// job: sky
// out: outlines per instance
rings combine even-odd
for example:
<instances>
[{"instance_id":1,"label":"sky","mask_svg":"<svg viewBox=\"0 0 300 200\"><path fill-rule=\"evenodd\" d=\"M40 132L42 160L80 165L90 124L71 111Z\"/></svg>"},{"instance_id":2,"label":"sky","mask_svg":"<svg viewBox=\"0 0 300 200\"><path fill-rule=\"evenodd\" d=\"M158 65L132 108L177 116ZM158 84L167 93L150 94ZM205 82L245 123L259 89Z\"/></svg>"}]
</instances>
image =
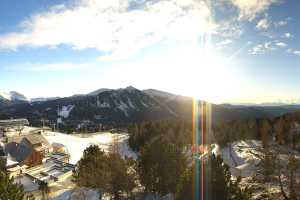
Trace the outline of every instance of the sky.
<instances>
[{"instance_id":1,"label":"sky","mask_svg":"<svg viewBox=\"0 0 300 200\"><path fill-rule=\"evenodd\" d=\"M300 78L300 28L300 2L293 0L21 0L0 0L0 92L17 91L31 98L37 97L70 96L76 94L85 94L100 88L122 88L130 85L140 89L153 88L177 94L191 96L216 103L298 102L300 98Z\"/></svg>"}]
</instances>

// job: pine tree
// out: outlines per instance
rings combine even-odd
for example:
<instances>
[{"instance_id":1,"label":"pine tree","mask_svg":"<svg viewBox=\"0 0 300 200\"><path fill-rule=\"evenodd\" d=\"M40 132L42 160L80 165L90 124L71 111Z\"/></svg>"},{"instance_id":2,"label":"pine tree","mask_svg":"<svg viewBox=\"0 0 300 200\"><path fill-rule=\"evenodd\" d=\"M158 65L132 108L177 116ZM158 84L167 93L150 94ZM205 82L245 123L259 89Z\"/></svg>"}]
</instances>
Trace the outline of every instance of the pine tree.
<instances>
[{"instance_id":1,"label":"pine tree","mask_svg":"<svg viewBox=\"0 0 300 200\"><path fill-rule=\"evenodd\" d=\"M271 128L272 128L268 120L266 118L264 121L263 119L262 125L260 129L262 143L264 147L267 147L269 143L271 132Z\"/></svg>"},{"instance_id":2,"label":"pine tree","mask_svg":"<svg viewBox=\"0 0 300 200\"><path fill-rule=\"evenodd\" d=\"M271 181L272 176L275 174L276 166L276 155L273 153L267 148L264 149L264 154L260 163L264 177L264 181L267 182Z\"/></svg>"},{"instance_id":3,"label":"pine tree","mask_svg":"<svg viewBox=\"0 0 300 200\"><path fill-rule=\"evenodd\" d=\"M73 174L75 182L79 187L89 187L95 189L101 194L102 194L108 190L108 184L110 176L109 169L104 152L100 150L100 148L96 145L92 145L88 147L88 148L84 150L83 157L78 161L77 166L74 173Z\"/></svg>"},{"instance_id":4,"label":"pine tree","mask_svg":"<svg viewBox=\"0 0 300 200\"><path fill-rule=\"evenodd\" d=\"M41 181L39 183L39 190L40 190L42 194L42 198L43 200L47 200L48 198L49 192L50 194L50 189L47 182Z\"/></svg>"},{"instance_id":5,"label":"pine tree","mask_svg":"<svg viewBox=\"0 0 300 200\"><path fill-rule=\"evenodd\" d=\"M74 179L77 186L82 187L87 187L92 188L98 191L101 196L106 193L111 195L113 199L118 200L123 198L125 193L126 198L130 196L135 185L134 178L134 173L129 173L129 165L126 160L122 159L120 155L116 153L109 153L107 154L100 150L98 146L92 145L85 150L83 156L78 163L74 173Z\"/></svg>"},{"instance_id":6,"label":"pine tree","mask_svg":"<svg viewBox=\"0 0 300 200\"><path fill-rule=\"evenodd\" d=\"M178 183L179 183L181 174L183 174L187 164L185 156L180 148L176 148L176 146L168 143L159 138L154 141L146 146L144 150L141 153L138 158L138 171L142 185L145 186L145 193L153 193L159 195L164 195L170 193L175 193Z\"/></svg>"},{"instance_id":7,"label":"pine tree","mask_svg":"<svg viewBox=\"0 0 300 200\"><path fill-rule=\"evenodd\" d=\"M290 157L289 158L287 166L287 171L288 175L287 176L288 182L287 187L288 185L288 192L285 191L282 180L282 176L281 171L282 173L282 167L279 162L278 178L282 196L283 196L285 200L300 200L300 174L299 176L300 163L298 159L299 158L294 157L296 156L292 154L288 156Z\"/></svg>"},{"instance_id":8,"label":"pine tree","mask_svg":"<svg viewBox=\"0 0 300 200\"><path fill-rule=\"evenodd\" d=\"M235 181L231 180L231 174L227 165L223 163L222 157L211 154L206 162L204 166L210 170L210 176L206 177L204 186L207 193L203 196L207 197L208 195L210 200L250 200L251 196L251 192L247 188L243 189L240 188L240 183L241 179L239 178ZM183 200L181 199L190 200L198 200L194 195L196 189L194 184L195 172L195 166L192 167L185 172L181 178L181 180L176 192L175 200ZM202 187L200 184L199 189L200 192ZM201 200L201 194L200 197Z\"/></svg>"},{"instance_id":9,"label":"pine tree","mask_svg":"<svg viewBox=\"0 0 300 200\"><path fill-rule=\"evenodd\" d=\"M276 139L279 144L284 144L285 140L284 142L284 119L283 121L282 117L281 117L276 121L275 126Z\"/></svg>"},{"instance_id":10,"label":"pine tree","mask_svg":"<svg viewBox=\"0 0 300 200\"><path fill-rule=\"evenodd\" d=\"M118 200L120 200L123 195L125 192L127 197L131 196L132 191L136 185L135 186L134 177L134 173L130 173L128 163L124 160L123 160L119 154L113 153L109 153L108 156L108 164L110 171L110 176L111 174L109 185L109 189L108 193L112 194L113 195L113 199Z\"/></svg>"},{"instance_id":11,"label":"pine tree","mask_svg":"<svg viewBox=\"0 0 300 200\"><path fill-rule=\"evenodd\" d=\"M24 191L22 185L14 183L14 179L9 177L9 175L5 167L6 161L4 158L0 158L0 200L23 200L24 196Z\"/></svg>"}]
</instances>

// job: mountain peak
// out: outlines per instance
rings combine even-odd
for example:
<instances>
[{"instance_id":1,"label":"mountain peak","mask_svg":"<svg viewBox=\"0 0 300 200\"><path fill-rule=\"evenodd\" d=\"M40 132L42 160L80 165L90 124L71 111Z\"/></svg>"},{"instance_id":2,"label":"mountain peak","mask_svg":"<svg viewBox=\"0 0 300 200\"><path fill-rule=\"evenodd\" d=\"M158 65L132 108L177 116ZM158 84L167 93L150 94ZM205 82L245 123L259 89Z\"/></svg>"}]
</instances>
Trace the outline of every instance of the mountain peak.
<instances>
[{"instance_id":1,"label":"mountain peak","mask_svg":"<svg viewBox=\"0 0 300 200\"><path fill-rule=\"evenodd\" d=\"M26 97L22 94L18 92L14 91L10 91L9 93L4 92L0 92L0 98L11 101L29 101L27 97Z\"/></svg>"},{"instance_id":2,"label":"mountain peak","mask_svg":"<svg viewBox=\"0 0 300 200\"><path fill-rule=\"evenodd\" d=\"M129 86L124 89L130 91L137 90L136 88L132 86Z\"/></svg>"},{"instance_id":3,"label":"mountain peak","mask_svg":"<svg viewBox=\"0 0 300 200\"><path fill-rule=\"evenodd\" d=\"M110 91L112 89L105 88L101 88L99 89L87 94L89 96L95 96L101 93L106 91Z\"/></svg>"}]
</instances>

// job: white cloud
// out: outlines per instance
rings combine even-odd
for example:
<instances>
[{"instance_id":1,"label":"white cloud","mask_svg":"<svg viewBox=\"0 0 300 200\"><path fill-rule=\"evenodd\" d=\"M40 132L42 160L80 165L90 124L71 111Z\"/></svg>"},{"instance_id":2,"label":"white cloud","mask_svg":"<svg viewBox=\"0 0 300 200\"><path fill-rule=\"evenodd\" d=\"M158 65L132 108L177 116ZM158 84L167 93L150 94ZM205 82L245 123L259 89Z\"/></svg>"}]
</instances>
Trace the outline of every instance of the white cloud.
<instances>
[{"instance_id":1,"label":"white cloud","mask_svg":"<svg viewBox=\"0 0 300 200\"><path fill-rule=\"evenodd\" d=\"M19 32L14 32L3 35L0 35L0 48L13 49L17 49L21 47L56 47L60 45L68 45L77 50L92 48L96 49L102 52L112 53L118 57L125 57L143 48L162 40L181 41L190 41L197 40L199 36L208 32L212 32L215 26L211 19L210 8L206 5L204 0L199 1L193 0L175 0L145 1L140 5L135 8L130 7L131 4L141 2L137 0L126 0L122 1L116 0L103 1L91 0L81 0L74 5L67 7L63 5L54 7L48 11L34 15L21 23ZM105 58L110 57L109 53Z\"/></svg>"},{"instance_id":2,"label":"white cloud","mask_svg":"<svg viewBox=\"0 0 300 200\"><path fill-rule=\"evenodd\" d=\"M218 46L224 46L228 45L232 43L232 40L230 39L226 39L216 44Z\"/></svg>"},{"instance_id":3,"label":"white cloud","mask_svg":"<svg viewBox=\"0 0 300 200\"><path fill-rule=\"evenodd\" d=\"M250 54L255 55L264 54L266 50L264 47L264 45L260 44L259 44L255 46L251 49L249 51Z\"/></svg>"},{"instance_id":4,"label":"white cloud","mask_svg":"<svg viewBox=\"0 0 300 200\"><path fill-rule=\"evenodd\" d=\"M258 55L265 54L267 51L276 50L276 46L275 48L273 44L271 43L273 42L264 42L266 43L255 45L257 46L251 47L253 48L249 50L249 53L253 55Z\"/></svg>"},{"instance_id":5,"label":"white cloud","mask_svg":"<svg viewBox=\"0 0 300 200\"><path fill-rule=\"evenodd\" d=\"M290 33L283 33L285 34L281 37L286 38L290 38L294 36Z\"/></svg>"},{"instance_id":6,"label":"white cloud","mask_svg":"<svg viewBox=\"0 0 300 200\"><path fill-rule=\"evenodd\" d=\"M296 56L300 56L300 51L298 50L294 51L293 50L293 54L298 55Z\"/></svg>"},{"instance_id":7,"label":"white cloud","mask_svg":"<svg viewBox=\"0 0 300 200\"><path fill-rule=\"evenodd\" d=\"M288 45L286 43L282 42L278 42L277 41L276 46L281 47L286 47Z\"/></svg>"},{"instance_id":8,"label":"white cloud","mask_svg":"<svg viewBox=\"0 0 300 200\"><path fill-rule=\"evenodd\" d=\"M288 49L287 52L291 54L293 54L299 56L300 56L300 50L298 50Z\"/></svg>"},{"instance_id":9,"label":"white cloud","mask_svg":"<svg viewBox=\"0 0 300 200\"><path fill-rule=\"evenodd\" d=\"M268 29L270 24L267 18L262 18L264 19L259 20L257 24L256 23L256 28L259 30L263 30Z\"/></svg>"},{"instance_id":10,"label":"white cloud","mask_svg":"<svg viewBox=\"0 0 300 200\"><path fill-rule=\"evenodd\" d=\"M231 3L236 7L239 9L239 19L242 20L247 20L251 21L256 18L256 16L262 13L267 11L272 4L279 2L279 0L231 0Z\"/></svg>"},{"instance_id":11,"label":"white cloud","mask_svg":"<svg viewBox=\"0 0 300 200\"><path fill-rule=\"evenodd\" d=\"M274 25L277 27L288 25L286 24L288 23L287 20L280 20L282 21L274 22Z\"/></svg>"}]
</instances>

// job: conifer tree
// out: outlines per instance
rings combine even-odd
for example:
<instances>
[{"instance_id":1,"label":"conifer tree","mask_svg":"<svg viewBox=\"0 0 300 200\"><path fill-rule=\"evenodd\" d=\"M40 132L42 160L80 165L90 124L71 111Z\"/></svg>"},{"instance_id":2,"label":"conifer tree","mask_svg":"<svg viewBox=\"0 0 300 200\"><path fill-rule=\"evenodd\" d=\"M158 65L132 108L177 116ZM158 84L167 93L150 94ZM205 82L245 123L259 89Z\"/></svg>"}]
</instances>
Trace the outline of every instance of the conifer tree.
<instances>
[{"instance_id":1,"label":"conifer tree","mask_svg":"<svg viewBox=\"0 0 300 200\"><path fill-rule=\"evenodd\" d=\"M146 146L144 150L141 153L138 158L138 171L142 185L145 186L145 193L153 193L159 195L164 195L170 193L175 193L178 184L181 176L186 168L187 164L185 156L180 148L178 148L174 145L166 142L159 138L154 141Z\"/></svg>"},{"instance_id":2,"label":"conifer tree","mask_svg":"<svg viewBox=\"0 0 300 200\"><path fill-rule=\"evenodd\" d=\"M210 176L206 177L205 181L205 185L202 187L206 187L205 191L208 193L203 195L211 200L250 200L251 196L251 192L247 188L243 189L240 188L240 183L241 179L239 178L235 181L231 180L231 174L227 165L223 163L222 157L211 154L208 159L205 163L205 168L210 168ZM197 189L194 184L195 172L195 168L194 166L186 171L181 178L181 180L176 192L175 200L183 200L181 199L190 200L198 200L194 195ZM198 190L201 191L202 185L200 185Z\"/></svg>"},{"instance_id":3,"label":"conifer tree","mask_svg":"<svg viewBox=\"0 0 300 200\"><path fill-rule=\"evenodd\" d=\"M10 178L8 172L7 172L5 167L6 161L5 159L0 157L0 200L23 200L24 196L24 191L22 185L15 183L13 178Z\"/></svg>"}]
</instances>

